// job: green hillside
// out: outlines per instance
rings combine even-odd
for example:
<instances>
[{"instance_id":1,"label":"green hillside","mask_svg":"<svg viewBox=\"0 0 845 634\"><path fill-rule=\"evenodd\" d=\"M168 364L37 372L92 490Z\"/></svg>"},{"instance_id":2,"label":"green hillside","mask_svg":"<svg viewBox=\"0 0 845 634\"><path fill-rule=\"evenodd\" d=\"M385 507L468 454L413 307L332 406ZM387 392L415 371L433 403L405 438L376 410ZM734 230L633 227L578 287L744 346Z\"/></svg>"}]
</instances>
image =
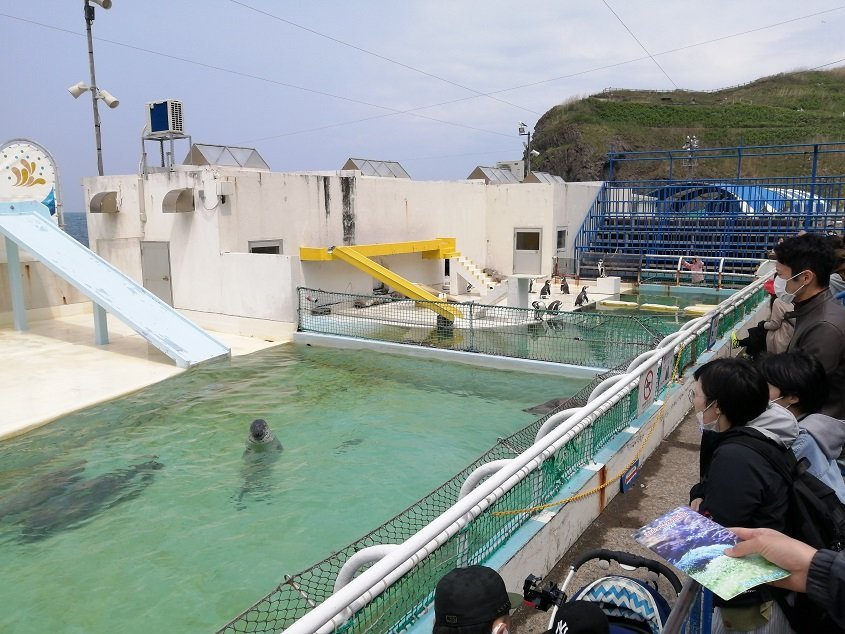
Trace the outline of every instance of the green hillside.
<instances>
[{"instance_id":1,"label":"green hillside","mask_svg":"<svg viewBox=\"0 0 845 634\"><path fill-rule=\"evenodd\" d=\"M531 146L541 154L532 160L532 169L559 175L570 181L601 180L607 176L606 153L666 149L681 150L687 135L697 135L700 148L823 142L828 141L845 141L845 67L828 71L795 72L763 78L746 85L712 92L698 92L681 90L666 92L613 89L554 107L539 119ZM743 176L791 176L810 174L810 161L806 156L743 160ZM656 162L636 162L614 167L616 179L666 177L667 164ZM697 177L736 176L736 162L727 160L700 160L694 169ZM845 174L845 157L844 153L824 155L818 165L818 174Z\"/></svg>"}]
</instances>

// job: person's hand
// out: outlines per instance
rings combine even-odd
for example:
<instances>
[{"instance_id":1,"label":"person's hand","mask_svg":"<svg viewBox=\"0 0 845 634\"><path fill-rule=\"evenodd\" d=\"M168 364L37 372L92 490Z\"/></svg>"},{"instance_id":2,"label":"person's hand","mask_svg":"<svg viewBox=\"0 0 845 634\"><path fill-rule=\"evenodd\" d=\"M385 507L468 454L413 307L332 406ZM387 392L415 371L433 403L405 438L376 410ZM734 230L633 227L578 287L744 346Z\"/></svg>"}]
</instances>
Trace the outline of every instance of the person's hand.
<instances>
[{"instance_id":1,"label":"person's hand","mask_svg":"<svg viewBox=\"0 0 845 634\"><path fill-rule=\"evenodd\" d=\"M700 506L703 501L703 498L694 498L690 503L689 505L691 509L697 512L699 512L699 510Z\"/></svg>"},{"instance_id":2,"label":"person's hand","mask_svg":"<svg viewBox=\"0 0 845 634\"><path fill-rule=\"evenodd\" d=\"M725 554L734 557L742 557L752 554L757 553L772 563L786 570L790 573L789 577L770 583L772 585L800 592L806 592L808 569L817 550L806 544L771 529L763 528L750 529L746 528L730 528L742 541L732 548L726 549Z\"/></svg>"}]
</instances>

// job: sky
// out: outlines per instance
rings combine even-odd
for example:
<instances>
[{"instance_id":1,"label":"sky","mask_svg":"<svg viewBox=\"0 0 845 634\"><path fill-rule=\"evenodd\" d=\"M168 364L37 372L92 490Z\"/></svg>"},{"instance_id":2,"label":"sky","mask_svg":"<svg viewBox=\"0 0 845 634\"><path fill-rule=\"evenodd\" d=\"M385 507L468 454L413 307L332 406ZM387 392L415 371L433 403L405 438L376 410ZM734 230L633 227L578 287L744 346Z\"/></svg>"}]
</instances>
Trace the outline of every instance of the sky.
<instances>
[{"instance_id":1,"label":"sky","mask_svg":"<svg viewBox=\"0 0 845 634\"><path fill-rule=\"evenodd\" d=\"M114 0L110 11L97 7L93 28L97 86L121 100L116 110L99 103L105 174L138 174L147 102L175 99L183 103L184 130L197 143L255 147L274 172L337 171L349 157L399 161L415 180L464 180L476 166L521 158L523 138L517 132L521 120L531 128L553 106L610 88L716 90L782 72L845 66L845 4L821 0L586 0L506 2L499 0L405 0L398 2L243 0ZM79 81L90 83L83 0L13 1L0 4L3 93L0 102L0 142L25 137L46 146L57 161L66 212L83 211L81 179L98 173L89 93L74 101L66 89ZM187 142L176 143L177 163L187 154ZM158 144L147 143L151 163L157 163Z\"/></svg>"}]
</instances>

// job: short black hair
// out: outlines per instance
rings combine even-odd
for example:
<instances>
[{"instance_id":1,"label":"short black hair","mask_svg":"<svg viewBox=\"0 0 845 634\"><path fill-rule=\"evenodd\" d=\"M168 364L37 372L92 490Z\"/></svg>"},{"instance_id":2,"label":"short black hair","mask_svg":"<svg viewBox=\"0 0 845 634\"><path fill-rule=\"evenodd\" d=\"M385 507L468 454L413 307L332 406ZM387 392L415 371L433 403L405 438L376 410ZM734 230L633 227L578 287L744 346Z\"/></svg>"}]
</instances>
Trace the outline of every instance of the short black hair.
<instances>
[{"instance_id":1,"label":"short black hair","mask_svg":"<svg viewBox=\"0 0 845 634\"><path fill-rule=\"evenodd\" d=\"M806 270L812 271L815 275L819 285L826 288L829 284L829 278L835 267L837 261L833 244L827 235L807 233L802 235L788 238L774 247L774 253L778 262L789 267L794 275Z\"/></svg>"},{"instance_id":2,"label":"short black hair","mask_svg":"<svg viewBox=\"0 0 845 634\"><path fill-rule=\"evenodd\" d=\"M826 373L822 365L817 358L801 351L795 351L766 356L761 362L760 368L766 381L770 384L778 388L783 396L794 396L798 397L797 409L803 414L809 414L819 412L827 399L829 387Z\"/></svg>"},{"instance_id":3,"label":"short black hair","mask_svg":"<svg viewBox=\"0 0 845 634\"><path fill-rule=\"evenodd\" d=\"M768 405L768 386L761 373L750 362L737 358L718 358L703 365L694 372L694 378L700 382L704 395L708 402L716 401L719 408L733 427L744 426L764 412Z\"/></svg>"}]
</instances>

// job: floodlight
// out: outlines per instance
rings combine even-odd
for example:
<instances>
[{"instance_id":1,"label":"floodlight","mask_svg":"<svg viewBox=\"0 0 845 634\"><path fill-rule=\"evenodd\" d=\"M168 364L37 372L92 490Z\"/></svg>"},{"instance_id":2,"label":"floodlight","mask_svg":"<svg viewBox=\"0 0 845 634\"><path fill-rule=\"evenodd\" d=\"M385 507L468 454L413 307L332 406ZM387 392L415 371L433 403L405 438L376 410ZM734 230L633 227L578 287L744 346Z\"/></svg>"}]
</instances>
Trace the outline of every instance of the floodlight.
<instances>
[{"instance_id":1,"label":"floodlight","mask_svg":"<svg viewBox=\"0 0 845 634\"><path fill-rule=\"evenodd\" d=\"M117 107L120 103L118 99L105 90L100 89L97 96L104 101L109 108L113 109Z\"/></svg>"},{"instance_id":2,"label":"floodlight","mask_svg":"<svg viewBox=\"0 0 845 634\"><path fill-rule=\"evenodd\" d=\"M68 88L68 91L75 99L80 97L81 95L90 90L90 86L81 81Z\"/></svg>"},{"instance_id":3,"label":"floodlight","mask_svg":"<svg viewBox=\"0 0 845 634\"><path fill-rule=\"evenodd\" d=\"M540 155L540 152L537 151L533 149L531 150L530 151L530 155L534 157L536 157Z\"/></svg>"},{"instance_id":4,"label":"floodlight","mask_svg":"<svg viewBox=\"0 0 845 634\"><path fill-rule=\"evenodd\" d=\"M87 1L92 2L97 5L107 10L111 8L113 3L112 0L89 0Z\"/></svg>"}]
</instances>

